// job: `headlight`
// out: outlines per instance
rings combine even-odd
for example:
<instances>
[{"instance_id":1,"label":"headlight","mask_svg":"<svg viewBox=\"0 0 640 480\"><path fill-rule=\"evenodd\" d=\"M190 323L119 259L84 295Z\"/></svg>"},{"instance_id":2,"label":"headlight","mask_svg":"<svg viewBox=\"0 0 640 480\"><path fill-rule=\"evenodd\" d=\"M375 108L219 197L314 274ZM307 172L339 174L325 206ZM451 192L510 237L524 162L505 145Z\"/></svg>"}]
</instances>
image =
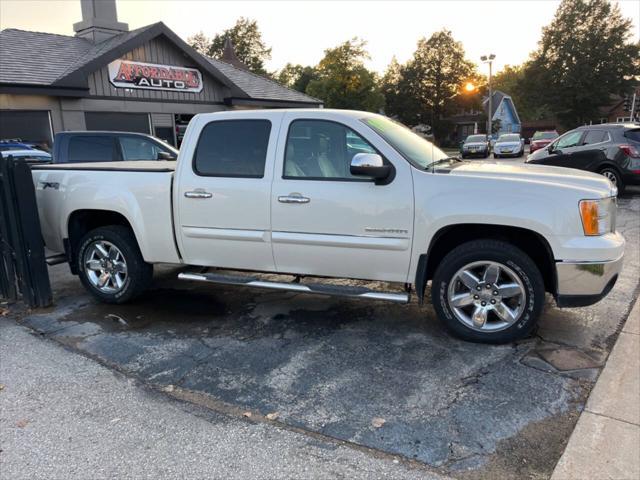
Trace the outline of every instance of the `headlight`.
<instances>
[{"instance_id":1,"label":"headlight","mask_svg":"<svg viewBox=\"0 0 640 480\"><path fill-rule=\"evenodd\" d=\"M580 212L584 234L588 236L593 236L602 235L606 233L615 231L616 204L615 197L611 197L597 200L582 200L579 204Z\"/></svg>"}]
</instances>

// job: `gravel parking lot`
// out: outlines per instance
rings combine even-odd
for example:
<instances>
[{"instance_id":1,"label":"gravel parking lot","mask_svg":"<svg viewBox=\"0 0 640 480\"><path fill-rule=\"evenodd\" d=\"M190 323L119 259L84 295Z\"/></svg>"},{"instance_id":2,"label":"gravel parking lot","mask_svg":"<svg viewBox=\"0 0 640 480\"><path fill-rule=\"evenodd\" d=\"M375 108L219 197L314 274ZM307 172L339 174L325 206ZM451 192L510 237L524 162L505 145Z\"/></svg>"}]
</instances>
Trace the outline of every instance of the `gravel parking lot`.
<instances>
[{"instance_id":1,"label":"gravel parking lot","mask_svg":"<svg viewBox=\"0 0 640 480\"><path fill-rule=\"evenodd\" d=\"M371 458L398 459L410 469L465 478L519 478L548 476L558 460L623 321L638 294L640 273L640 189L632 189L619 202L618 226L627 239L626 264L615 288L604 301L589 308L558 310L549 298L537 335L519 343L500 346L477 345L452 339L443 329L430 306L400 305L177 282L177 268L159 268L153 290L131 305L115 306L99 304L86 294L64 264L51 268L56 307L33 314L11 314L17 322L77 353L77 364L96 361L154 393L153 402L184 401L235 425L259 425L265 430L294 434L324 448L350 449ZM11 409L6 392L0 394L3 459L23 450L20 437L7 432ZM58 435L64 438L75 427L72 419L60 419ZM162 412L153 404L148 413L152 424ZM2 343L3 352L20 347L10 342ZM266 437L257 437L255 442L270 442ZM56 366L56 359L39 359ZM295 476L290 469L281 476Z\"/></svg>"}]
</instances>

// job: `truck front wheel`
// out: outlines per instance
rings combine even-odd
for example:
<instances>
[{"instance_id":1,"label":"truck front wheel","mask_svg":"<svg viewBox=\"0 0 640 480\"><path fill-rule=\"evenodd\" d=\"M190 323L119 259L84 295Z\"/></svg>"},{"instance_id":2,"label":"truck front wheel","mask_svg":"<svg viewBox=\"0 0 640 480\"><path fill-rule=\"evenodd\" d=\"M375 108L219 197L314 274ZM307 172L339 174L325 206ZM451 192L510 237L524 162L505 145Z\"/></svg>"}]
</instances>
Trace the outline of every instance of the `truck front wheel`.
<instances>
[{"instance_id":1,"label":"truck front wheel","mask_svg":"<svg viewBox=\"0 0 640 480\"><path fill-rule=\"evenodd\" d=\"M113 225L97 228L90 231L80 240L76 258L81 281L87 290L100 300L107 303L124 303L134 298L144 291L150 283L153 272L152 264L145 263L134 235L129 228L119 225Z\"/></svg>"},{"instance_id":2,"label":"truck front wheel","mask_svg":"<svg viewBox=\"0 0 640 480\"><path fill-rule=\"evenodd\" d=\"M506 242L487 239L468 242L455 248L444 257L437 268L432 281L432 301L438 315L449 331L464 340L487 343L505 343L523 338L533 330L545 302L545 290L541 273L531 258L518 248Z\"/></svg>"}]
</instances>

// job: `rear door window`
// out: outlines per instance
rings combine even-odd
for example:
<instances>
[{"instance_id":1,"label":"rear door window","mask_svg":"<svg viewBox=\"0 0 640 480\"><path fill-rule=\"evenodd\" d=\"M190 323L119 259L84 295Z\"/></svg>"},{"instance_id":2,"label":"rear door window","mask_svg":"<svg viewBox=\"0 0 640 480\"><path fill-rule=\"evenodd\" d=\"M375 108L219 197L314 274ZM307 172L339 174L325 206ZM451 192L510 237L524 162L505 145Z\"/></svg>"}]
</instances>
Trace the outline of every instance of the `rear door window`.
<instances>
[{"instance_id":1,"label":"rear door window","mask_svg":"<svg viewBox=\"0 0 640 480\"><path fill-rule=\"evenodd\" d=\"M121 159L119 155L114 137L106 135L99 136L83 135L78 136L74 136L69 139L68 156L68 162L96 162L115 161Z\"/></svg>"},{"instance_id":2,"label":"rear door window","mask_svg":"<svg viewBox=\"0 0 640 480\"><path fill-rule=\"evenodd\" d=\"M195 173L201 176L241 177L256 178L264 177L264 171L271 127L270 120L228 120L214 121L206 125L203 129L199 139L194 158L193 166Z\"/></svg>"},{"instance_id":3,"label":"rear door window","mask_svg":"<svg viewBox=\"0 0 640 480\"><path fill-rule=\"evenodd\" d=\"M123 159L126 160L158 160L158 153L163 150L155 143L143 137L133 136L124 136L119 138L122 149Z\"/></svg>"},{"instance_id":4,"label":"rear door window","mask_svg":"<svg viewBox=\"0 0 640 480\"><path fill-rule=\"evenodd\" d=\"M603 130L591 130L586 133L583 141L583 145L587 145L600 143L604 142L608 140L608 133Z\"/></svg>"}]
</instances>

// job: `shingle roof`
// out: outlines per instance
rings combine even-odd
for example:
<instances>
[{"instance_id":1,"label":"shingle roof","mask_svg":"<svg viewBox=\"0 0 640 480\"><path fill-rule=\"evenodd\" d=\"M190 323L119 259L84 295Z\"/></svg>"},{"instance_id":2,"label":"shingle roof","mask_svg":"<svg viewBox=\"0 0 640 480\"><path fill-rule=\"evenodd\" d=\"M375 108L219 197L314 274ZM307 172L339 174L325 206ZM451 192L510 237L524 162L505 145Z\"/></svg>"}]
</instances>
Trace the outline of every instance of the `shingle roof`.
<instances>
[{"instance_id":1,"label":"shingle roof","mask_svg":"<svg viewBox=\"0 0 640 480\"><path fill-rule=\"evenodd\" d=\"M58 78L62 78L66 75L75 71L93 60L97 59L101 55L115 48L147 30L153 26L153 24L147 26L118 35L117 35L97 44L91 44L91 48L87 50L72 63ZM73 39L77 37L69 37Z\"/></svg>"},{"instance_id":2,"label":"shingle roof","mask_svg":"<svg viewBox=\"0 0 640 480\"><path fill-rule=\"evenodd\" d=\"M250 97L256 99L311 103L319 104L323 101L310 96L283 86L276 82L248 71L242 70L220 60L208 58L209 61L230 80L245 92Z\"/></svg>"},{"instance_id":3,"label":"shingle roof","mask_svg":"<svg viewBox=\"0 0 640 480\"><path fill-rule=\"evenodd\" d=\"M93 44L87 40L81 38L38 32L33 32L15 29L5 29L0 32L0 83L7 83L41 85L50 85L66 71L70 65L92 48Z\"/></svg>"},{"instance_id":4,"label":"shingle roof","mask_svg":"<svg viewBox=\"0 0 640 480\"><path fill-rule=\"evenodd\" d=\"M6 29L0 32L0 83L9 84L45 86L78 86L78 77L86 78L86 73L81 72L98 62L102 56L107 56L111 51L125 48L127 43L134 42L138 36L141 43L148 41L148 37L159 34L163 34L196 59L211 74L230 87L233 96L251 99L320 104L320 100L287 88L270 79L237 68L227 63L202 56L186 44L162 23L157 23L109 38L97 45L83 38L14 29Z\"/></svg>"}]
</instances>

